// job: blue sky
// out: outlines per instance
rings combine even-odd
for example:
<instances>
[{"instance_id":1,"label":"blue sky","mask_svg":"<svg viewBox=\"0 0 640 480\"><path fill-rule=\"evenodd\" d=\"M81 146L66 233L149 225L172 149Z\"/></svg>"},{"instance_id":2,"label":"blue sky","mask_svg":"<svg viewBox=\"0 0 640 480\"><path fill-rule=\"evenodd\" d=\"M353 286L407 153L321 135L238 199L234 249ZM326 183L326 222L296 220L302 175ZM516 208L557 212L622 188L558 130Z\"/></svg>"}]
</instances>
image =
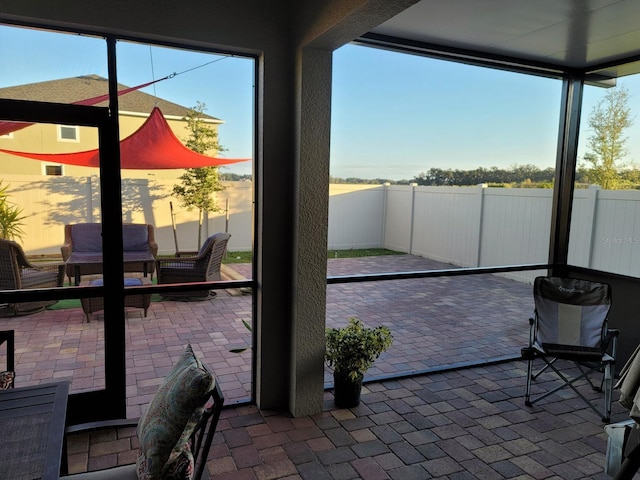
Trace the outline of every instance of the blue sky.
<instances>
[{"instance_id":1,"label":"blue sky","mask_svg":"<svg viewBox=\"0 0 640 480\"><path fill-rule=\"evenodd\" d=\"M531 164L544 168L554 166L561 81L518 74L346 44L334 53L331 152L331 176L408 180L432 168L474 169L481 166L507 168L514 165ZM219 130L221 144L228 150L222 154L232 158L253 156L253 131L254 65L253 60L118 42L118 74L120 83L133 86L174 73L179 75L146 88L145 92L185 106L194 106L198 101L206 103L206 113L225 120ZM102 39L0 27L0 87L89 74L107 75L105 43ZM606 91L595 87L586 87L583 126L589 112ZM640 161L640 135L634 135L635 125L629 132L629 161ZM638 103L633 93L640 95L640 85L634 77L622 81L630 89L632 110ZM251 174L251 163L225 167L230 172ZM582 130L580 155L584 154L587 131Z\"/></svg>"},{"instance_id":2,"label":"blue sky","mask_svg":"<svg viewBox=\"0 0 640 480\"><path fill-rule=\"evenodd\" d=\"M561 88L560 80L520 74L351 45L336 50L334 57L332 144L332 175L342 177L350 176L372 178L409 179L431 168L473 169L480 167L508 168L514 165L532 164L542 168L554 167L555 161ZM592 109L606 93L607 89L585 86L579 156L584 156L588 136L587 121ZM625 161L640 161L640 135L635 134L640 125L635 124L628 132L629 154ZM629 88L632 112L637 110L640 86L637 76L619 80Z\"/></svg>"},{"instance_id":3,"label":"blue sky","mask_svg":"<svg viewBox=\"0 0 640 480\"><path fill-rule=\"evenodd\" d=\"M411 178L431 168L452 168L469 169L481 166L509 166L515 163L551 164L555 138L557 115L555 108L559 98L559 87L554 81L387 51L349 45L338 50L334 56L332 148L332 173L336 176L366 176L367 165L376 165L375 172L376 177L396 179ZM524 102L521 92L528 92Z\"/></svg>"}]
</instances>

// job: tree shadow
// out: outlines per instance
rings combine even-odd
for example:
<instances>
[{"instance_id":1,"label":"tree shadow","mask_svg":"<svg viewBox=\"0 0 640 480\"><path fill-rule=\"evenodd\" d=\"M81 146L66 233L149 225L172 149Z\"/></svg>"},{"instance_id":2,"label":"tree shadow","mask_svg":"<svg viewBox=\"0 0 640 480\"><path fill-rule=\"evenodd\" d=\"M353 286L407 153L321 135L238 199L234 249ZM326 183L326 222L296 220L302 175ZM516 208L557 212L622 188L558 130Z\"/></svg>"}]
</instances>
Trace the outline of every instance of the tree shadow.
<instances>
[{"instance_id":1,"label":"tree shadow","mask_svg":"<svg viewBox=\"0 0 640 480\"><path fill-rule=\"evenodd\" d=\"M94 176L89 177L55 177L40 181L28 182L14 189L15 192L40 190L44 193L33 204L34 211L44 214L44 225L63 225L72 223L101 222L100 183L99 177ZM137 213L142 213L144 223L155 224L154 203L162 200L170 196L157 181L145 179L123 179L121 186L123 222L131 222Z\"/></svg>"}]
</instances>

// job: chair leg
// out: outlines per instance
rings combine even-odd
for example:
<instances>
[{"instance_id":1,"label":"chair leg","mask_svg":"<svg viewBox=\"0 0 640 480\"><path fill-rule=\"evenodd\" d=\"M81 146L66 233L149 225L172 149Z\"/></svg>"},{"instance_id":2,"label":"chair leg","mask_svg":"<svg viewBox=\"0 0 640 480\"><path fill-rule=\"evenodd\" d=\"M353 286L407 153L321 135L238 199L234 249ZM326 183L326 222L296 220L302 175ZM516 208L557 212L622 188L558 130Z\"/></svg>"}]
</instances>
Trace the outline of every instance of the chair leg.
<instances>
[{"instance_id":1,"label":"chair leg","mask_svg":"<svg viewBox=\"0 0 640 480\"><path fill-rule=\"evenodd\" d=\"M589 382L588 374L596 370L592 369L585 372L578 365L581 374L573 378L566 377L554 364L555 358L553 362L543 358L542 359L546 364L545 368L549 367L557 376L561 380L561 384L537 396L533 399L530 398L530 378L535 378L535 376L527 375L527 391L525 397L525 405L530 406L547 397L565 388L569 388L580 398L584 401L586 405L594 411L598 415L602 414L589 399L586 398L576 387L574 383L586 378ZM613 383L612 372L612 365L609 363L605 366L609 368L607 381L605 380L606 387L605 391L609 393L605 395L605 405L604 409L605 415L601 417L604 422L608 423L610 419L611 403Z\"/></svg>"},{"instance_id":2,"label":"chair leg","mask_svg":"<svg viewBox=\"0 0 640 480\"><path fill-rule=\"evenodd\" d=\"M531 382L532 378L533 360L528 360L527 365L527 375L526 384L525 401L525 405L528 406L532 406L531 401L530 403Z\"/></svg>"},{"instance_id":3,"label":"chair leg","mask_svg":"<svg viewBox=\"0 0 640 480\"><path fill-rule=\"evenodd\" d=\"M612 363L608 362L605 366L604 377L603 379L604 383L605 403L604 407L605 411L605 414L602 419L603 421L608 423L610 420L612 402L613 384L613 367Z\"/></svg>"},{"instance_id":4,"label":"chair leg","mask_svg":"<svg viewBox=\"0 0 640 480\"><path fill-rule=\"evenodd\" d=\"M549 360L545 360L545 365L536 373L532 374L532 379L536 379L549 368L551 367L551 366L557 359L553 358L555 359Z\"/></svg>"}]
</instances>

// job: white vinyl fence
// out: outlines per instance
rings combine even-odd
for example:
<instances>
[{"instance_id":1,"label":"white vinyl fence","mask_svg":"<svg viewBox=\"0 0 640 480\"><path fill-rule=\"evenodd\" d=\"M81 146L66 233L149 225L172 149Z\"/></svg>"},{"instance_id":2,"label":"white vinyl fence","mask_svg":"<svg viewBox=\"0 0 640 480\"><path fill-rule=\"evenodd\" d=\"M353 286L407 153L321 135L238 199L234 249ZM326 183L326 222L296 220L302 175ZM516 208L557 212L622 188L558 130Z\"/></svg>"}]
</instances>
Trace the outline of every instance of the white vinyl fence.
<instances>
[{"instance_id":1,"label":"white vinyl fence","mask_svg":"<svg viewBox=\"0 0 640 480\"><path fill-rule=\"evenodd\" d=\"M553 191L549 189L464 187L372 186L349 190L349 186L334 186L330 190L329 248L364 248L377 246L421 256L463 267L483 267L541 263L547 263ZM637 277L640 272L640 191L609 191L591 187L575 190L569 250L569 264ZM519 272L504 275L514 279L529 282L540 272ZM359 236L362 231L355 227L363 222L368 222L371 233ZM373 245L381 221L383 230L381 244Z\"/></svg>"},{"instance_id":2,"label":"white vinyl fence","mask_svg":"<svg viewBox=\"0 0 640 480\"><path fill-rule=\"evenodd\" d=\"M353 185L331 184L330 188L328 249L385 248L421 256L463 267L497 266L547 262L553 190L473 187L432 187L384 185ZM570 264L634 276L640 272L640 191L607 191L592 187L575 191L569 257ZM23 209L25 234L21 242L27 254L58 254L63 240L63 224L100 221L99 179L95 177L58 177L4 176L2 185L7 186L11 201ZM197 248L197 211L189 212L170 194L175 180L122 179L124 222L153 223L161 255L176 251L176 240L181 251ZM204 225L203 238L220 230L232 233L229 250L251 250L253 226L252 182L228 182L226 190L218 193L218 203L223 211L211 214ZM532 281L535 272L519 272L508 276L524 281ZM170 202L173 206L174 236Z\"/></svg>"},{"instance_id":3,"label":"white vinyl fence","mask_svg":"<svg viewBox=\"0 0 640 480\"><path fill-rule=\"evenodd\" d=\"M2 179L2 186L8 186L9 200L21 208L25 217L23 229L25 233L20 241L27 255L60 254L60 247L64 240L64 224L100 221L99 177L44 177L5 175ZM198 211L187 211L171 193L175 180L122 179L123 222L153 224L160 254L173 254L176 250L176 239L180 250L197 250L198 230ZM216 232L229 231L232 235L229 246L230 250L251 251L252 225L252 182L228 182L226 189L217 195L218 204L224 211L211 214L203 226L202 241ZM176 236L172 224L171 203L173 207Z\"/></svg>"}]
</instances>

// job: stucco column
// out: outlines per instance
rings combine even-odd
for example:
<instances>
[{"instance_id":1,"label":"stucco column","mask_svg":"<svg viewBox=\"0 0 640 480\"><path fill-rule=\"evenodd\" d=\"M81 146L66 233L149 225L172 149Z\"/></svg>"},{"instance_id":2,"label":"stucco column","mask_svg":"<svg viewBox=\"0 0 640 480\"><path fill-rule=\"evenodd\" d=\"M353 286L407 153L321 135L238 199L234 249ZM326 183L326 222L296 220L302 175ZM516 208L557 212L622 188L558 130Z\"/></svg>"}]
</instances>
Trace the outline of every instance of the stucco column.
<instances>
[{"instance_id":1,"label":"stucco column","mask_svg":"<svg viewBox=\"0 0 640 480\"><path fill-rule=\"evenodd\" d=\"M324 339L326 304L327 248L328 214L328 194L331 105L332 55L330 51L306 48L302 50L297 75L296 123L299 129L297 137L297 173L295 182L297 186L296 217L294 272L294 291L291 339L291 362L289 402L292 415L299 416L322 412L324 375Z\"/></svg>"}]
</instances>

